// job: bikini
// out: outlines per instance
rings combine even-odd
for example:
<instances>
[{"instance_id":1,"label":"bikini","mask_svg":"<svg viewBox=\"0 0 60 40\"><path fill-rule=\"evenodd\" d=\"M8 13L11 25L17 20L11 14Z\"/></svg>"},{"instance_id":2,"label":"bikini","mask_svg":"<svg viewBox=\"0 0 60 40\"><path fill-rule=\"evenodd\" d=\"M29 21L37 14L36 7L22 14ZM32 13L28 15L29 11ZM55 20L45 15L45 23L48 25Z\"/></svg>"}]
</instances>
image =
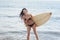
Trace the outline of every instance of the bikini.
<instances>
[{"instance_id":1,"label":"bikini","mask_svg":"<svg viewBox=\"0 0 60 40\"><path fill-rule=\"evenodd\" d=\"M34 21L32 24L28 25L28 26L32 27L35 23ZM30 18L26 21L32 20L33 22L32 18ZM25 18L25 20L26 20L26 19Z\"/></svg>"}]
</instances>

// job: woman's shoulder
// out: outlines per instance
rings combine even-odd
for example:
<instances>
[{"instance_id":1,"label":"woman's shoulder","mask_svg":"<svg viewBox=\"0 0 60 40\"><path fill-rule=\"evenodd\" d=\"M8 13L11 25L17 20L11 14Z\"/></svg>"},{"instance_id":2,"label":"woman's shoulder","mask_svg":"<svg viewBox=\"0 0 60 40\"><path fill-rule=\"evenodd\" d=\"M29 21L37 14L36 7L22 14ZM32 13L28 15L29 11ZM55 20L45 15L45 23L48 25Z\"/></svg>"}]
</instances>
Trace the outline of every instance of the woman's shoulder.
<instances>
[{"instance_id":1,"label":"woman's shoulder","mask_svg":"<svg viewBox=\"0 0 60 40\"><path fill-rule=\"evenodd\" d=\"M33 14L29 14L27 15L31 15Z\"/></svg>"},{"instance_id":2,"label":"woman's shoulder","mask_svg":"<svg viewBox=\"0 0 60 40\"><path fill-rule=\"evenodd\" d=\"M33 17L32 14L28 14L32 17Z\"/></svg>"}]
</instances>

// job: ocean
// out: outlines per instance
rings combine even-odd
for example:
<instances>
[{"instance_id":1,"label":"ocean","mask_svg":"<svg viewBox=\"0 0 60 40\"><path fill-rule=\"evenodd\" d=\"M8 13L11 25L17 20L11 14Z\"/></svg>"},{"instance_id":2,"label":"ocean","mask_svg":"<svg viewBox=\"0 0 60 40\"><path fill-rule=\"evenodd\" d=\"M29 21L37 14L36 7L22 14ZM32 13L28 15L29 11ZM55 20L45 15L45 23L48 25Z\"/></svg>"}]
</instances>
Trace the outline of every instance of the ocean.
<instances>
[{"instance_id":1,"label":"ocean","mask_svg":"<svg viewBox=\"0 0 60 40\"><path fill-rule=\"evenodd\" d=\"M19 4L18 3L19 3L19 1L18 2L10 1L10 3L9 3L9 1L8 2L6 1L3 2L6 3L6 5L4 5L2 4L2 5L0 4L0 40L26 40L27 39L27 31L26 28L24 24L23 20L20 19L19 14L20 14L21 10L23 8L23 6L20 7L20 6L18 6ZM49 21L46 22L47 22L39 27L37 27L37 33L38 33L39 40L60 40L60 2L57 1L50 1L50 2L47 2L47 1L42 1L42 2L40 2L38 1L38 3L34 1L34 2L31 2L32 3L32 5L30 4L30 2L29 3L28 2L26 4L28 3L29 5L27 6L27 5L24 6L28 9L28 12L33 15L36 15L44 12L52 12L52 15L51 18L49 19ZM30 35L31 40L35 40L35 35L34 35L33 30L31 30L31 35ZM33 7L33 3L35 7ZM2 3L3 1L0 2ZM35 6L36 4L37 6ZM13 5L15 5L13 6ZM41 5L39 6L39 5ZM7 3L6 3L7 2ZM14 3L13 2L14 2ZM46 3L47 2L47 3ZM8 3L9 3L9 4ZM11 4L10 3L11 3ZM13 3L13 4L12 3ZM15 3L15 4L14 4ZM7 4L8 4L8 5ZM18 4L18 5L17 4ZM38 4L38 5L37 4Z\"/></svg>"}]
</instances>

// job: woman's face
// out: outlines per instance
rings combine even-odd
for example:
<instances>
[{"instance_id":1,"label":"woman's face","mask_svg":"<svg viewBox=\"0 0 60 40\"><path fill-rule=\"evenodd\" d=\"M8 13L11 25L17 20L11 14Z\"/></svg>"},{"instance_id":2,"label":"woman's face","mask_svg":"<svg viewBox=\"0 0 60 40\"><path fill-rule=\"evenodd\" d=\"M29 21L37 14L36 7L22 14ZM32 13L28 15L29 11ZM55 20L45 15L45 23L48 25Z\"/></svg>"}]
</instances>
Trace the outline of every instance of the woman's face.
<instances>
[{"instance_id":1,"label":"woman's face","mask_svg":"<svg viewBox=\"0 0 60 40\"><path fill-rule=\"evenodd\" d=\"M27 10L23 10L23 12L25 15L28 11Z\"/></svg>"}]
</instances>

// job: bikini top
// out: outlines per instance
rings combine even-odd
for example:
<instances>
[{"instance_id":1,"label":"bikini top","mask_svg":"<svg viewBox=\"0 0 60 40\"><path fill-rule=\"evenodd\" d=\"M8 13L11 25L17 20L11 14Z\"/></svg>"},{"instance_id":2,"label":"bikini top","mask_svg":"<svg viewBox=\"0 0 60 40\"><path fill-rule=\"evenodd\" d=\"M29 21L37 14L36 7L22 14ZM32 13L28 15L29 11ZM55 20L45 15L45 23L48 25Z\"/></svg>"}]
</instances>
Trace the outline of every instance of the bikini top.
<instances>
[{"instance_id":1,"label":"bikini top","mask_svg":"<svg viewBox=\"0 0 60 40\"><path fill-rule=\"evenodd\" d=\"M28 20L26 18L23 20L27 21L26 20L28 21L33 19L31 18L28 19Z\"/></svg>"},{"instance_id":2,"label":"bikini top","mask_svg":"<svg viewBox=\"0 0 60 40\"><path fill-rule=\"evenodd\" d=\"M28 20L26 18L23 20L27 21L26 20L28 21L33 19L32 18L31 19L32 15L30 18L28 18Z\"/></svg>"}]
</instances>

